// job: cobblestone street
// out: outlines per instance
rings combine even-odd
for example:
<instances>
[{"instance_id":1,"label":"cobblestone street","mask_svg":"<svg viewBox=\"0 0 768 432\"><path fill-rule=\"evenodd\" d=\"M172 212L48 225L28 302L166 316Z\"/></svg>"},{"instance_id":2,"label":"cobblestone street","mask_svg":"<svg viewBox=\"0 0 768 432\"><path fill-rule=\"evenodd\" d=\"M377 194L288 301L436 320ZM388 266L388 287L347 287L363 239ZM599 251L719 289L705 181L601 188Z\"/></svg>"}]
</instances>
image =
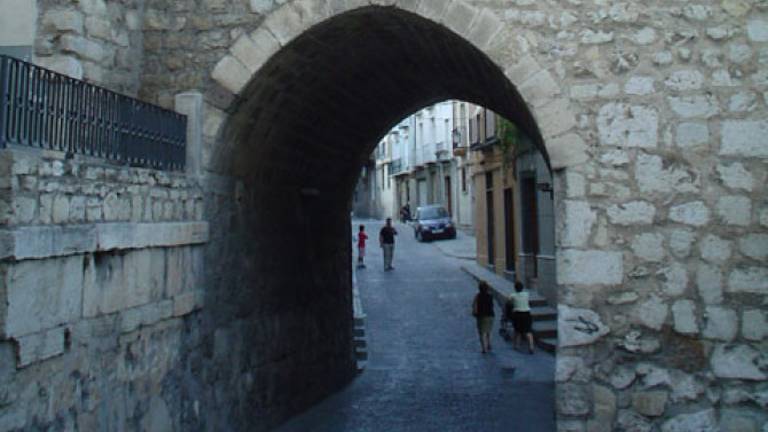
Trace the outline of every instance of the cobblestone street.
<instances>
[{"instance_id":1,"label":"cobblestone street","mask_svg":"<svg viewBox=\"0 0 768 432\"><path fill-rule=\"evenodd\" d=\"M369 237L367 268L357 272L357 280L365 312L369 360L365 371L342 391L279 428L280 432L301 431L554 431L553 406L553 356L539 351L532 356L513 351L510 345L498 336L499 309L494 330L492 355L481 355L473 318L470 314L470 305L476 290L474 280L460 270L461 260L444 255L441 251L450 249L430 243L420 244L415 241L410 227L399 224L393 272L384 272L377 236L381 224L364 221ZM446 240L442 242L461 242L461 234L458 240Z\"/></svg>"}]
</instances>

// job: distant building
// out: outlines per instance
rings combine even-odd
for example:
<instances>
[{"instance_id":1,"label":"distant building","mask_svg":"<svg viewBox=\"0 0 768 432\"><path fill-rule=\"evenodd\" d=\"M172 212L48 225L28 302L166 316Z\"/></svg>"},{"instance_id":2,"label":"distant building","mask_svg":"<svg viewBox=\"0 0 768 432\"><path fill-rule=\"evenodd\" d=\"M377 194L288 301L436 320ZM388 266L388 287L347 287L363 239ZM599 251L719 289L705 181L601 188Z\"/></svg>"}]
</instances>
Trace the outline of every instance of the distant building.
<instances>
[{"instance_id":1,"label":"distant building","mask_svg":"<svg viewBox=\"0 0 768 432\"><path fill-rule=\"evenodd\" d=\"M419 205L440 204L446 207L458 225L466 229L472 229L471 193L472 189L466 157L468 145L466 131L467 116L461 116L459 106L463 105L466 113L466 104L453 101L445 101L424 108L404 119L394 127L382 138L372 156L375 161L374 213L377 218L391 217L400 218L400 208L408 204L413 213Z\"/></svg>"},{"instance_id":2,"label":"distant building","mask_svg":"<svg viewBox=\"0 0 768 432\"><path fill-rule=\"evenodd\" d=\"M492 111L470 104L468 108L468 131L471 153L471 173L474 186L474 215L478 263L512 280L519 280L536 289L552 303L556 304L552 178L544 158L525 135L517 135L517 143L509 148L502 141L499 118Z\"/></svg>"}]
</instances>

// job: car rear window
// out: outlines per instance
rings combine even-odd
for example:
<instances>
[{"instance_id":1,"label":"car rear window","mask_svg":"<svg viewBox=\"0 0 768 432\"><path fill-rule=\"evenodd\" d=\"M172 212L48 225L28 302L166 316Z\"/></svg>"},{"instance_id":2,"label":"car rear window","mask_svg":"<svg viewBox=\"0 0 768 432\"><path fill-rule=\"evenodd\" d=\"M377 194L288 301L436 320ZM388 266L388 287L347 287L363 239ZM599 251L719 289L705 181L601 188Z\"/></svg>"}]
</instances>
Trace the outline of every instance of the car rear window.
<instances>
[{"instance_id":1,"label":"car rear window","mask_svg":"<svg viewBox=\"0 0 768 432\"><path fill-rule=\"evenodd\" d=\"M425 208L420 210L419 215L419 219L435 219L448 217L448 214L445 208L441 207L434 207L430 208Z\"/></svg>"}]
</instances>

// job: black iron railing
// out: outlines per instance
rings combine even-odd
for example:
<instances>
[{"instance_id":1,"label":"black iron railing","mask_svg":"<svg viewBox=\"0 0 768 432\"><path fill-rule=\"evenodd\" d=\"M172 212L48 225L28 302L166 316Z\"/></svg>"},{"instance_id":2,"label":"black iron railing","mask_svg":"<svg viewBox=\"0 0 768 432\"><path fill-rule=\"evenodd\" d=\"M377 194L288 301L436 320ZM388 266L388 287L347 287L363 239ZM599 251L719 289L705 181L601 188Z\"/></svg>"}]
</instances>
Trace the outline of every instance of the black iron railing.
<instances>
[{"instance_id":1,"label":"black iron railing","mask_svg":"<svg viewBox=\"0 0 768 432\"><path fill-rule=\"evenodd\" d=\"M0 56L0 149L12 144L48 149L109 159L133 166L140 166L166 170L184 170L186 155L186 116L84 82L11 57Z\"/></svg>"}]
</instances>

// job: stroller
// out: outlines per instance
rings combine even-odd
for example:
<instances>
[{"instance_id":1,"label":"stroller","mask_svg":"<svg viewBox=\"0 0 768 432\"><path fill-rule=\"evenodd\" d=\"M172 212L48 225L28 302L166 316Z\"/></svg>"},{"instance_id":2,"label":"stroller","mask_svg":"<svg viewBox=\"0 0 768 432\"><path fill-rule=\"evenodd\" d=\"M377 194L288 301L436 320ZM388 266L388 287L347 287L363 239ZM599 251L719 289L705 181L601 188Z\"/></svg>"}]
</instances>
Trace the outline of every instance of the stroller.
<instances>
[{"instance_id":1,"label":"stroller","mask_svg":"<svg viewBox=\"0 0 768 432\"><path fill-rule=\"evenodd\" d=\"M499 334L507 341L512 341L514 337L513 317L514 307L514 300L511 298L509 298L505 301L502 312L502 316L500 322Z\"/></svg>"}]
</instances>

